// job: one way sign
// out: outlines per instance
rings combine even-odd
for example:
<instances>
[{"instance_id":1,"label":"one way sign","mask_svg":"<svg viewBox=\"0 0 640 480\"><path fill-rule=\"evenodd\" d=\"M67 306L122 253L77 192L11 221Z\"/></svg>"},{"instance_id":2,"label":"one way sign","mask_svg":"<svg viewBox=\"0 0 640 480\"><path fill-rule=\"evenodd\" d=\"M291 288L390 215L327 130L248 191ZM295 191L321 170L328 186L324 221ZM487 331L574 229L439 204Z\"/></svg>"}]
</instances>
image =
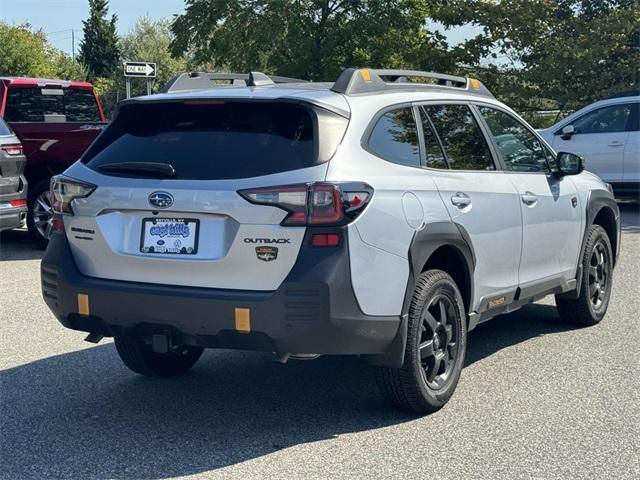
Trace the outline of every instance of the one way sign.
<instances>
[{"instance_id":1,"label":"one way sign","mask_svg":"<svg viewBox=\"0 0 640 480\"><path fill-rule=\"evenodd\" d=\"M124 62L124 75L130 77L135 77L154 78L156 75L156 63L142 62Z\"/></svg>"}]
</instances>

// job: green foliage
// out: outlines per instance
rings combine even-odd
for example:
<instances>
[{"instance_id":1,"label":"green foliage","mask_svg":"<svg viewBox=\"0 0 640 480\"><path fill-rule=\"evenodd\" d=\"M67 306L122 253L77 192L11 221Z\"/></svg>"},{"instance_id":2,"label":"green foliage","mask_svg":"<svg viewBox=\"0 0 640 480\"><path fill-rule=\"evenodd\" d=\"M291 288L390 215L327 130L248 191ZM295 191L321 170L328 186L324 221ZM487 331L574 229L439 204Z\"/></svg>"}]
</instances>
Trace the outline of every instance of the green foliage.
<instances>
[{"instance_id":1,"label":"green foliage","mask_svg":"<svg viewBox=\"0 0 640 480\"><path fill-rule=\"evenodd\" d=\"M72 80L86 80L86 71L81 64L65 53L52 47L48 43L42 30L32 31L29 25L13 26L0 22L0 75L58 78Z\"/></svg>"},{"instance_id":2,"label":"green foliage","mask_svg":"<svg viewBox=\"0 0 640 480\"><path fill-rule=\"evenodd\" d=\"M175 19L172 28L175 38L172 44L172 52L177 56L188 54L197 62L211 62L215 68L246 72L251 70L316 80L336 78L344 66L395 67L426 63L438 68L446 59L446 52L442 41L429 36L425 28L429 2L425 0L250 0L227 2L212 0L186 0L186 12Z\"/></svg>"},{"instance_id":3,"label":"green foliage","mask_svg":"<svg viewBox=\"0 0 640 480\"><path fill-rule=\"evenodd\" d=\"M40 30L32 31L29 25L12 26L0 21L0 75L50 77L55 75L55 69L48 56L49 50L44 33Z\"/></svg>"},{"instance_id":4,"label":"green foliage","mask_svg":"<svg viewBox=\"0 0 640 480\"><path fill-rule=\"evenodd\" d=\"M484 34L465 43L460 49L474 50L494 62L493 66L482 65L482 61L474 64L477 74L498 96L523 110L553 108L569 109L578 107L616 92L638 89L638 69L640 65L640 2L636 0L472 0L468 1L442 1L438 14L443 24L452 25L462 22L474 22L484 26Z\"/></svg>"},{"instance_id":5,"label":"green foliage","mask_svg":"<svg viewBox=\"0 0 640 480\"><path fill-rule=\"evenodd\" d=\"M183 58L175 58L170 55L169 47L173 37L170 28L171 22L167 20L161 20L155 21L145 15L138 20L133 30L120 39L120 48L122 61L142 61L155 62L157 67L155 80L152 86L153 91L158 91L167 80L176 74L187 71L187 61ZM132 96L147 94L144 80L133 80L132 85ZM122 77L119 82L124 85Z\"/></svg>"},{"instance_id":6,"label":"green foliage","mask_svg":"<svg viewBox=\"0 0 640 480\"><path fill-rule=\"evenodd\" d=\"M90 80L99 77L108 77L116 72L119 66L118 37L116 31L117 16L112 14L111 19L107 19L108 5L108 0L89 0L90 12L89 18L83 22L83 39L80 45L79 59L86 66Z\"/></svg>"}]
</instances>

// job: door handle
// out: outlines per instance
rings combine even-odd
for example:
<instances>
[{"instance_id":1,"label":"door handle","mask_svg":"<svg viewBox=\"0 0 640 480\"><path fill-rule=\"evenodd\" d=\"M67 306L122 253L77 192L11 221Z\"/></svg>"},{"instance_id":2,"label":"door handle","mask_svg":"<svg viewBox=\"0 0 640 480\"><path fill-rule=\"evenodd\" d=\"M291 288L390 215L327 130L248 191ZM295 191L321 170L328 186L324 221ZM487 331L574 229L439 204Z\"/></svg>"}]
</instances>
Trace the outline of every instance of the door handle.
<instances>
[{"instance_id":1,"label":"door handle","mask_svg":"<svg viewBox=\"0 0 640 480\"><path fill-rule=\"evenodd\" d=\"M619 147L624 145L624 142L617 140L613 140L608 143L608 146L613 147Z\"/></svg>"},{"instance_id":2,"label":"door handle","mask_svg":"<svg viewBox=\"0 0 640 480\"><path fill-rule=\"evenodd\" d=\"M522 202L526 204L528 206L532 206L536 204L538 199L536 195L529 191L527 191L520 197L522 198Z\"/></svg>"},{"instance_id":3,"label":"door handle","mask_svg":"<svg viewBox=\"0 0 640 480\"><path fill-rule=\"evenodd\" d=\"M451 198L451 203L455 206L461 209L471 205L471 198L466 194L462 192L456 192Z\"/></svg>"}]
</instances>

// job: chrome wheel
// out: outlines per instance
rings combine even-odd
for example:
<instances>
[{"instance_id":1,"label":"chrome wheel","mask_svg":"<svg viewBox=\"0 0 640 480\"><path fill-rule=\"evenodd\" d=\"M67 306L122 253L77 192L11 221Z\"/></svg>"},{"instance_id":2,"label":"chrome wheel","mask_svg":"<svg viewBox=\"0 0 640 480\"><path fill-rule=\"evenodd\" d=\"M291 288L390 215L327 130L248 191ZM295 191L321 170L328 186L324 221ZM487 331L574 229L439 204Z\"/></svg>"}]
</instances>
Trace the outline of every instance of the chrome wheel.
<instances>
[{"instance_id":1,"label":"chrome wheel","mask_svg":"<svg viewBox=\"0 0 640 480\"><path fill-rule=\"evenodd\" d=\"M35 200L33 206L33 213L32 211L34 225L39 235L48 240L51 234L53 226L53 211L51 205L49 190L44 190Z\"/></svg>"},{"instance_id":2,"label":"chrome wheel","mask_svg":"<svg viewBox=\"0 0 640 480\"><path fill-rule=\"evenodd\" d=\"M427 384L430 388L437 390L445 386L451 375L457 358L460 332L456 320L456 316L453 303L445 294L434 297L424 311L421 336L419 345L421 362Z\"/></svg>"},{"instance_id":3,"label":"chrome wheel","mask_svg":"<svg viewBox=\"0 0 640 480\"><path fill-rule=\"evenodd\" d=\"M591 255L588 274L589 296L592 304L595 309L599 309L605 300L610 276L608 256L607 250L601 241L595 244Z\"/></svg>"}]
</instances>

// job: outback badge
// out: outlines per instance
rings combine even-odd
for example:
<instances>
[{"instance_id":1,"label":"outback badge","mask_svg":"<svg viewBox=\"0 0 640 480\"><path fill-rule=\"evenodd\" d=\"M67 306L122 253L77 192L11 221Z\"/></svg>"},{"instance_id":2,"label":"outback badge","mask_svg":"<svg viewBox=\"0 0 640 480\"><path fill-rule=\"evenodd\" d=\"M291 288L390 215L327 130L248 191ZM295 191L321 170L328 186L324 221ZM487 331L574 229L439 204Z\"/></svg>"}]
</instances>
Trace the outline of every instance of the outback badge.
<instances>
[{"instance_id":1,"label":"outback badge","mask_svg":"<svg viewBox=\"0 0 640 480\"><path fill-rule=\"evenodd\" d=\"M264 246L258 246L260 247L255 247L256 253L258 259L267 262L272 261L277 259L278 251L278 247Z\"/></svg>"}]
</instances>

